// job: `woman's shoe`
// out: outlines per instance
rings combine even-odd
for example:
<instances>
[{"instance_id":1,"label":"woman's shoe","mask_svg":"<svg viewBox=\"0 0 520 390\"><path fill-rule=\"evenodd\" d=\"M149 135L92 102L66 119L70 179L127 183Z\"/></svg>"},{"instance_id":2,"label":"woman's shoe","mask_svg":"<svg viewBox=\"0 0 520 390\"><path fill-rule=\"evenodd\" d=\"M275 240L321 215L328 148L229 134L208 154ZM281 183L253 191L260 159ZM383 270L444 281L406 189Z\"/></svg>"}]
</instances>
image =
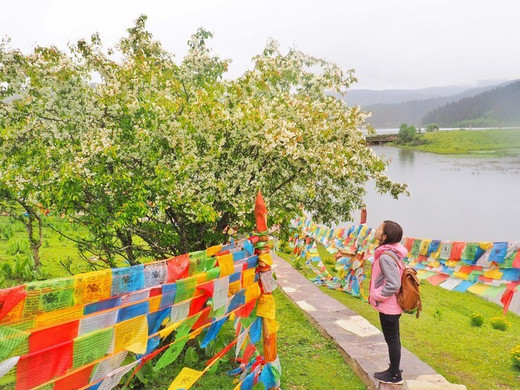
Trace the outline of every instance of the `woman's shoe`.
<instances>
[{"instance_id":1,"label":"woman's shoe","mask_svg":"<svg viewBox=\"0 0 520 390\"><path fill-rule=\"evenodd\" d=\"M396 374L392 374L389 370L386 371L382 371L384 372L374 374L374 377L383 383L396 384L400 384L404 383L401 373L402 371L401 369L400 372Z\"/></svg>"}]
</instances>

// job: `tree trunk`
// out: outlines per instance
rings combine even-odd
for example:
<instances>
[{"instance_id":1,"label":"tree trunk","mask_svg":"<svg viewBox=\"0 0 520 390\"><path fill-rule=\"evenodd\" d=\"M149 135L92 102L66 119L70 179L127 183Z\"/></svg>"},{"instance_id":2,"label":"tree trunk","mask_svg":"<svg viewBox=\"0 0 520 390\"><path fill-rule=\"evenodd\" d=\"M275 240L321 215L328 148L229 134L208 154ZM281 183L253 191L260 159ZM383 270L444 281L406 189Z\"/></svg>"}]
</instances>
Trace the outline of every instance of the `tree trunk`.
<instances>
[{"instance_id":1,"label":"tree trunk","mask_svg":"<svg viewBox=\"0 0 520 390\"><path fill-rule=\"evenodd\" d=\"M137 265L138 263L136 260L135 255L133 251L133 242L132 237L130 232L124 232L118 229L116 233L119 239L123 245L123 248L126 254L126 257L130 265Z\"/></svg>"},{"instance_id":2,"label":"tree trunk","mask_svg":"<svg viewBox=\"0 0 520 390\"><path fill-rule=\"evenodd\" d=\"M42 245L42 241L43 236L42 231L42 226L43 222L41 218L34 210L34 209L23 202L20 202L26 211L28 215L28 220L22 219L27 231L29 239L30 246L33 256L35 268L39 268L40 264L39 250ZM34 224L36 221L38 224L38 234L36 239L34 236Z\"/></svg>"}]
</instances>

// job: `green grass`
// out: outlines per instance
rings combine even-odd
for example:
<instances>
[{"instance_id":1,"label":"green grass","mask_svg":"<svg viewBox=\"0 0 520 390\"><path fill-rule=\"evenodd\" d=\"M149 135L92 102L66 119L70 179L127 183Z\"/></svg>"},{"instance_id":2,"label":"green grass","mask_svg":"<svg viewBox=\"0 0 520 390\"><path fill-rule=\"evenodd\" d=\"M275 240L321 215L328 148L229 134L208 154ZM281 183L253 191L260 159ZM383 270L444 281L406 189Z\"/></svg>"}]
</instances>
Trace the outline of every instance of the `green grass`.
<instances>
[{"instance_id":1,"label":"green grass","mask_svg":"<svg viewBox=\"0 0 520 390\"><path fill-rule=\"evenodd\" d=\"M511 349L520 343L520 316L508 312L506 318L513 326L504 332L492 328L490 318L502 315L502 308L494 303L488 302L470 293L455 292L432 286L427 281L421 284L423 311L419 319L411 315L403 314L401 321L401 336L403 345L453 383L465 384L468 389L520 389L520 370L512 366L510 355ZM320 287L323 291L359 314L380 329L378 313L367 303L341 291ZM471 327L470 314L474 312L480 313L486 318L482 327ZM368 295L368 289L370 273L370 262L366 263L367 278L362 287ZM323 245L318 245L320 255L324 260L333 256L324 250ZM315 277L314 273L304 266L301 272L308 277ZM280 253L282 257L292 263L291 255Z\"/></svg>"},{"instance_id":2,"label":"green grass","mask_svg":"<svg viewBox=\"0 0 520 390\"><path fill-rule=\"evenodd\" d=\"M489 130L460 130L432 132L418 135L423 139L427 141L427 144L415 146L395 145L402 148L436 153L441 154L465 154L475 152L488 152L490 153L499 151L503 152L509 149L520 149L520 129L501 130L497 129L491 129Z\"/></svg>"},{"instance_id":3,"label":"green grass","mask_svg":"<svg viewBox=\"0 0 520 390\"><path fill-rule=\"evenodd\" d=\"M365 389L364 385L344 360L332 342L321 334L283 292L275 291L277 319L281 325L278 334L278 352L282 367L282 389ZM89 270L89 264L80 258L75 244L46 227L44 232L46 244L41 249L42 277L50 278L67 276L68 272L59 262L71 261L71 272L77 273ZM0 262L15 262L16 255L28 256L30 251L22 244L23 253L8 254L8 249L14 242L27 241L23 225L4 216L0 216ZM226 371L238 367L234 362L219 363L216 374L205 374L197 384L192 387L196 389L234 389L233 377L226 375ZM151 382L144 387L160 389L167 388L185 364L183 352L176 362L156 375L150 372ZM85 230L59 218L49 217L48 221L69 233L86 234ZM227 333L226 341L232 340L233 334L231 322L221 331ZM189 366L202 371L203 363L210 358L202 356L198 362ZM22 279L8 279L5 284L10 286L23 283ZM13 234L6 233L6 239L1 233L10 229ZM4 390L10 386L0 387ZM261 349L261 341L257 346ZM334 372L333 376L328 374ZM234 353L234 348L230 354Z\"/></svg>"},{"instance_id":4,"label":"green grass","mask_svg":"<svg viewBox=\"0 0 520 390\"><path fill-rule=\"evenodd\" d=\"M32 276L35 280L47 279L70 275L68 268L72 274L76 274L93 270L93 267L106 268L106 264L98 261L91 263L81 257L77 248L76 243L62 236L50 227L51 225L56 229L62 231L65 235L75 238L87 236L87 231L84 227L54 216L44 217L45 224L43 230L43 243L40 249L40 257L41 265L39 273ZM33 258L24 224L6 216L0 216L0 267L5 263L13 264L17 261L28 257ZM21 284L27 281L17 277L4 277L7 275L0 275L0 288ZM124 266L122 260L119 265Z\"/></svg>"}]
</instances>

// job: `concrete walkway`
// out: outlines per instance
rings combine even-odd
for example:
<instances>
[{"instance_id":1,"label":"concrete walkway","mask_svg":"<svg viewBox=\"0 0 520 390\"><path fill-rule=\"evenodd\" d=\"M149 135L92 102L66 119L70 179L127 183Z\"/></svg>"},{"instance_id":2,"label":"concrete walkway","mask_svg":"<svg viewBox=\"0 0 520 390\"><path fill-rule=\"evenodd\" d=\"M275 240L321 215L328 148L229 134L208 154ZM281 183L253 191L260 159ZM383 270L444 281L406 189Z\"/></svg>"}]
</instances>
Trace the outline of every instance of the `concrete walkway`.
<instances>
[{"instance_id":1,"label":"concrete walkway","mask_svg":"<svg viewBox=\"0 0 520 390\"><path fill-rule=\"evenodd\" d=\"M274 264L273 268L277 277L277 283L290 299L296 303L323 334L333 340L348 363L369 389L430 390L438 389L461 390L467 388L463 385L451 384L441 375L405 348L402 349L401 367L403 371L404 385L388 385L380 384L373 376L374 372L385 370L388 366L388 351L382 332L372 325L368 321L323 292L316 286L296 270L287 262L273 253Z\"/></svg>"}]
</instances>

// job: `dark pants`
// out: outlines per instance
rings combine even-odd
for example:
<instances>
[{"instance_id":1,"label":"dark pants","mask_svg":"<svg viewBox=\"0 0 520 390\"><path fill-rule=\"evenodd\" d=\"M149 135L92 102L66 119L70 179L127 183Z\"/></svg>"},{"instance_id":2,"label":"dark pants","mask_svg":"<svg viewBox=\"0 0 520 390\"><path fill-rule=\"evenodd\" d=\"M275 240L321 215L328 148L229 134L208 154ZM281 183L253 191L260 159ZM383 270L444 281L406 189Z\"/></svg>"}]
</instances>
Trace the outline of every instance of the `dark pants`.
<instances>
[{"instance_id":1,"label":"dark pants","mask_svg":"<svg viewBox=\"0 0 520 390\"><path fill-rule=\"evenodd\" d=\"M393 375L399 373L401 354L401 344L400 339L399 324L400 314L396 315L389 315L381 313L379 313L381 325L385 340L387 344L389 353L390 363L390 371Z\"/></svg>"}]
</instances>

